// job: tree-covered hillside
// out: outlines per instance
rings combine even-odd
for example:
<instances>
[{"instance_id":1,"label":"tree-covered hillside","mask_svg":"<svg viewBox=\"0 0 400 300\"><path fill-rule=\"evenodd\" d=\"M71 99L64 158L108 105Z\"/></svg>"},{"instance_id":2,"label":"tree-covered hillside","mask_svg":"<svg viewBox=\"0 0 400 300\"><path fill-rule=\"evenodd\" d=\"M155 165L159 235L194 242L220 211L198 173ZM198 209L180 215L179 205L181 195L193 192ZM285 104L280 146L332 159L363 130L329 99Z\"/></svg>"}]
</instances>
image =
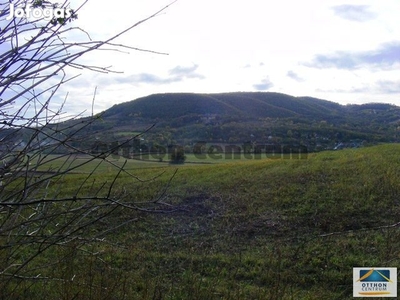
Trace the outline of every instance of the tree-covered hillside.
<instances>
[{"instance_id":1,"label":"tree-covered hillside","mask_svg":"<svg viewBox=\"0 0 400 300\"><path fill-rule=\"evenodd\" d=\"M132 101L116 105L104 112L101 121L96 126L98 139L107 141L123 138L144 129L152 124L157 125L142 137L148 144L179 144L183 146L189 146L199 141L211 143L241 143L248 142L262 144L291 144L307 146L310 151L335 148L339 145L357 145L381 142L399 142L400 108L394 105L373 103L361 105L342 105L329 101L308 97L295 97L278 93L252 92L240 92L236 93L208 94L173 93L169 94L155 94Z\"/></svg>"},{"instance_id":2,"label":"tree-covered hillside","mask_svg":"<svg viewBox=\"0 0 400 300\"><path fill-rule=\"evenodd\" d=\"M187 151L192 151L195 144L201 141L210 144L231 144L242 145L248 143L253 146L258 145L290 145L307 147L309 152L336 148L353 147L384 142L400 142L400 107L388 104L374 103L359 105L344 105L324 100L308 97L295 97L278 93L252 92L239 92L237 93L205 94L179 93L156 94L114 106L100 114L98 120L80 132L84 138L78 137L74 146L88 148L95 143L121 143L154 125L151 129L140 137L140 145L135 148L145 150L160 146L166 147L173 144L185 147ZM81 122L81 119L57 124L57 128L68 127L74 122Z\"/></svg>"},{"instance_id":3,"label":"tree-covered hillside","mask_svg":"<svg viewBox=\"0 0 400 300\"><path fill-rule=\"evenodd\" d=\"M103 113L105 118L119 117L121 121L130 116L139 116L144 118L157 119L172 119L191 114L199 115L214 114L221 116L232 116L243 118L261 118L270 117L274 118L279 117L283 118L301 116L319 118L323 118L332 114L337 114L342 112L342 107L338 104L331 102L308 97L303 97L299 98L283 94L273 93L249 93L244 92L240 93L206 94L192 94L188 93L172 94L156 94L114 106Z\"/></svg>"}]
</instances>

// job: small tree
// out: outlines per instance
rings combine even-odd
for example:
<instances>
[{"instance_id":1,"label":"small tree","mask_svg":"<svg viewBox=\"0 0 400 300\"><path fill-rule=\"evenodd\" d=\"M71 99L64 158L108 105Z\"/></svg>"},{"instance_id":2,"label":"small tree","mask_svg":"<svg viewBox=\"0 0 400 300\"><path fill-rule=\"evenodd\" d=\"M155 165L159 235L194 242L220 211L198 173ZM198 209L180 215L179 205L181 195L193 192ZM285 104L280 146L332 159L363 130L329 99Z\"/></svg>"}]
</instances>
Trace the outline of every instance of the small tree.
<instances>
[{"instance_id":1,"label":"small tree","mask_svg":"<svg viewBox=\"0 0 400 300\"><path fill-rule=\"evenodd\" d=\"M170 163L173 164L182 164L185 162L186 158L184 150L184 149L185 148L177 146L179 147L174 147L171 153Z\"/></svg>"}]
</instances>

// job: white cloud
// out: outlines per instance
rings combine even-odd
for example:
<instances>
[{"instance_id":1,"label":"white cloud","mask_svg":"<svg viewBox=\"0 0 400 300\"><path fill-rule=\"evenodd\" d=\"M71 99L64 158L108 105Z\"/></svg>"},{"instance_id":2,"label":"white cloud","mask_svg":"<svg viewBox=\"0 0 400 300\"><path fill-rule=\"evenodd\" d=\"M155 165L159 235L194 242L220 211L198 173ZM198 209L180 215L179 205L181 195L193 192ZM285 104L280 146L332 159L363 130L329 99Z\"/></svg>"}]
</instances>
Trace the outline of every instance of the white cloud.
<instances>
[{"instance_id":1,"label":"white cloud","mask_svg":"<svg viewBox=\"0 0 400 300\"><path fill-rule=\"evenodd\" d=\"M392 42L383 44L377 49L356 52L344 51L338 51L332 54L320 54L316 55L311 63L307 63L306 65L311 67L322 68L355 69L367 66L384 70L390 68L394 67L400 63L400 41L394 41Z\"/></svg>"},{"instance_id":2,"label":"white cloud","mask_svg":"<svg viewBox=\"0 0 400 300\"><path fill-rule=\"evenodd\" d=\"M266 78L265 78L260 82L253 85L254 89L258 90L259 91L266 91L273 87L274 85L270 80L268 77Z\"/></svg>"},{"instance_id":3,"label":"white cloud","mask_svg":"<svg viewBox=\"0 0 400 300\"><path fill-rule=\"evenodd\" d=\"M298 74L293 71L292 72L291 70L287 72L287 76L292 79L299 82L303 82L305 80L298 75Z\"/></svg>"},{"instance_id":4,"label":"white cloud","mask_svg":"<svg viewBox=\"0 0 400 300\"><path fill-rule=\"evenodd\" d=\"M366 5L349 5L343 4L345 5L340 5L332 7L332 8L336 15L345 19L352 21L364 22L369 21L376 18L377 14L375 12L371 11L370 7Z\"/></svg>"},{"instance_id":5,"label":"white cloud","mask_svg":"<svg viewBox=\"0 0 400 300\"><path fill-rule=\"evenodd\" d=\"M400 1L396 0L375 1L367 0L361 6L357 1L327 0L311 0L265 1L213 0L191 1L179 0L157 17L142 24L116 41L121 44L168 53L168 56L125 49L130 54L111 51L100 51L84 57L79 61L92 65L110 66L123 74L97 74L82 71L82 76L64 87L61 92L70 92L66 108L74 112L85 107L90 111L94 88L99 87L96 99L96 112L118 103L155 93L174 92L223 92L268 90L273 86L273 90L297 96L311 96L343 103L366 101L384 101L400 104L399 93L396 84L399 74L392 68L399 63ZM116 4L103 0L91 0L79 13L79 18L74 25L84 28L94 40L105 39L155 12L171 2L170 0L119 0ZM86 34L82 32L67 36L70 40L86 38ZM76 7L84 1L71 0L71 7ZM369 85L375 86L374 92L362 88ZM334 92L341 90L347 93Z\"/></svg>"}]
</instances>

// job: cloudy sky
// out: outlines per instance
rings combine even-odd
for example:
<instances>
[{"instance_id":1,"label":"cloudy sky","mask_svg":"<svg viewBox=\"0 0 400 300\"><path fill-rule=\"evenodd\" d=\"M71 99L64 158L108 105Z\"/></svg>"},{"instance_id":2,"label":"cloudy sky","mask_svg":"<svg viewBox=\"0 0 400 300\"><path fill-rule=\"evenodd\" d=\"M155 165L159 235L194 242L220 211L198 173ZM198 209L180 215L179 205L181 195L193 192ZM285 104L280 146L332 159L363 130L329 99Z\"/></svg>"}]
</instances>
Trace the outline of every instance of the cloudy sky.
<instances>
[{"instance_id":1,"label":"cloudy sky","mask_svg":"<svg viewBox=\"0 0 400 300\"><path fill-rule=\"evenodd\" d=\"M196 92L203 93L249 91L268 91L285 93L296 96L311 96L345 104L350 103L383 102L400 105L400 0L367 0L361 1L343 0L284 0L280 1L258 0L178 0L158 16L142 24L116 41L121 44L164 53L168 55L129 50L129 53L102 51L85 56L81 62L103 66L112 66L119 74L102 74L86 72L63 88L62 93L69 92L66 109L73 113L90 108L94 90L97 85L95 112L102 111L117 103L125 102L154 93L177 92ZM172 0L90 0L79 13L79 19L74 23L87 31L93 40L106 39L169 4ZM71 0L71 7L77 7L83 1ZM68 38L85 39L85 34L77 34Z\"/></svg>"}]
</instances>

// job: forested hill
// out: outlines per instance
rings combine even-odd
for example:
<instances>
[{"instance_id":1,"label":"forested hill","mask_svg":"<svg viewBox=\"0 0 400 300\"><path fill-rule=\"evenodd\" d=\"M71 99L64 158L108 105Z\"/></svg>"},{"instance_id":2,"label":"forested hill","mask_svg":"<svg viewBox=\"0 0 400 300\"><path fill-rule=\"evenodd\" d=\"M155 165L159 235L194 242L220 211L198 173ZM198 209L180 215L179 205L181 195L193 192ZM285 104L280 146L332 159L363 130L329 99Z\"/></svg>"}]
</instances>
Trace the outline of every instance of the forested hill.
<instances>
[{"instance_id":1,"label":"forested hill","mask_svg":"<svg viewBox=\"0 0 400 300\"><path fill-rule=\"evenodd\" d=\"M236 93L204 94L184 93L155 94L132 101L116 105L105 111L102 116L102 122L94 127L98 130L97 136L102 135L104 140L109 140L110 134L116 137L121 138L144 129L151 124L156 124L155 128L145 134L143 138L150 143L178 143L186 146L198 141L225 143L240 143L249 141L259 143L285 143L306 145L311 150L331 149L340 144L350 144L357 145L382 142L400 142L400 107L388 104L374 103L359 105L342 105L329 101L308 97L295 97L283 94L264 92L238 92Z\"/></svg>"},{"instance_id":2,"label":"forested hill","mask_svg":"<svg viewBox=\"0 0 400 300\"><path fill-rule=\"evenodd\" d=\"M275 93L253 93L240 92L236 93L210 94L192 94L186 93L164 94L156 94L114 106L103 113L105 118L114 118L122 121L133 116L139 116L148 119L156 119L166 120L191 115L212 115L236 117L248 119L249 118L276 118L301 117L322 119L340 115L344 112L344 107L336 103L309 97L295 97L283 94Z\"/></svg>"},{"instance_id":3,"label":"forested hill","mask_svg":"<svg viewBox=\"0 0 400 300\"><path fill-rule=\"evenodd\" d=\"M96 122L79 133L79 138L74 146L87 148L97 140L104 143L123 142L155 124L153 128L141 136L141 142L149 146L178 144L190 148L195 142L222 143L240 143L287 145L304 145L311 151L332 149L340 145L344 147L365 145L385 142L400 142L400 107L388 104L374 103L359 105L344 105L324 100L308 97L295 97L283 94L264 92L239 92L235 93L205 94L183 93L156 94L116 105L103 112ZM82 122L79 120L63 123L69 129L72 122Z\"/></svg>"}]
</instances>

